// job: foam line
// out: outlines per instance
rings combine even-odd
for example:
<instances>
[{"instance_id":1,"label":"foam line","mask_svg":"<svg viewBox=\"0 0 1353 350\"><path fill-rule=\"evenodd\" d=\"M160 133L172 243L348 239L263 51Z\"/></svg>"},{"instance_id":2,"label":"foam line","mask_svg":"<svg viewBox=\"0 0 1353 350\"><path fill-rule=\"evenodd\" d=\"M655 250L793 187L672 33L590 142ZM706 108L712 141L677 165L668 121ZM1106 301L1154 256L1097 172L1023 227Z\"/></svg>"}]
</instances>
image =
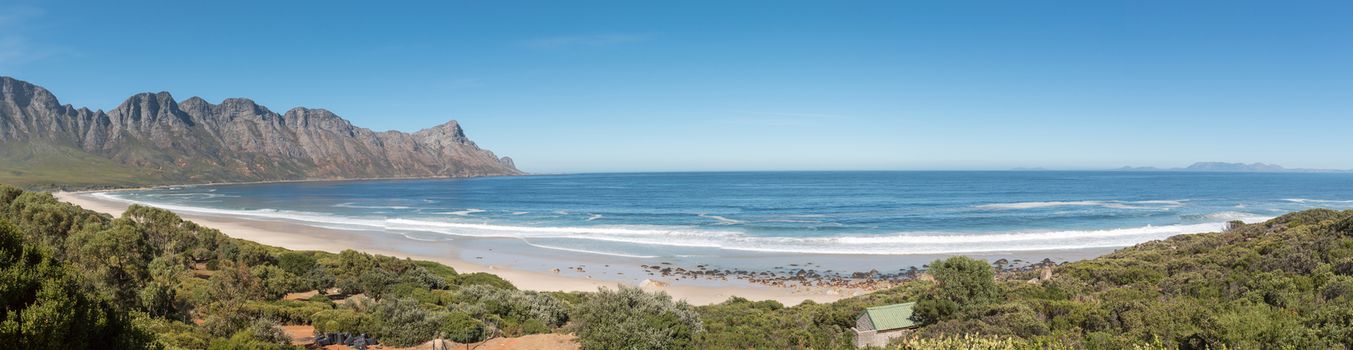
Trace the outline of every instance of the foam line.
<instances>
[{"instance_id":1,"label":"foam line","mask_svg":"<svg viewBox=\"0 0 1353 350\"><path fill-rule=\"evenodd\" d=\"M814 254L867 254L890 255L993 252L1043 250L1060 250L1126 246L1180 234L1217 231L1223 228L1224 220L1240 219L1247 222L1267 220L1249 213L1226 211L1199 216L1214 222L1093 230L1029 231L1023 232L900 232L881 234L861 234L824 237L785 237L749 235L739 231L647 225L568 226L564 227L506 225L394 218L356 218L317 213L268 209L252 210L238 210L207 208L133 201L106 193L95 193L97 197L133 203L140 203L177 211L222 215L297 221L311 226L425 232L467 237L574 239L617 244L622 250L624 245L661 246L721 250ZM538 245L542 248L635 257L648 256Z\"/></svg>"}]
</instances>

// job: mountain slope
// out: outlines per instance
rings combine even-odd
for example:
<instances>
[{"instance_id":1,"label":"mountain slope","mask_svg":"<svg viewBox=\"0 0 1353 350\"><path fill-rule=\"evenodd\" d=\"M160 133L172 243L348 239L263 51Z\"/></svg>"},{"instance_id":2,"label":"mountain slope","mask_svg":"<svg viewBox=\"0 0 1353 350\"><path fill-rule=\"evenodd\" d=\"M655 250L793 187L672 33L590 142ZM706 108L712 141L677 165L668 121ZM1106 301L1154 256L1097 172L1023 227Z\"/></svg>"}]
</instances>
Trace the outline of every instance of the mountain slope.
<instances>
[{"instance_id":1,"label":"mountain slope","mask_svg":"<svg viewBox=\"0 0 1353 350\"><path fill-rule=\"evenodd\" d=\"M247 99L233 98L214 105L196 96L178 103L168 92L137 94L108 112L62 105L48 89L8 77L0 78L0 179L25 185L82 186L320 179L438 177L459 177L521 174L508 157L500 158L470 141L456 121L411 133L393 131L377 132L355 126L325 109L294 108L280 115ZM64 177L34 176L49 174L53 169ZM119 178L101 180L103 175L116 174Z\"/></svg>"}]
</instances>

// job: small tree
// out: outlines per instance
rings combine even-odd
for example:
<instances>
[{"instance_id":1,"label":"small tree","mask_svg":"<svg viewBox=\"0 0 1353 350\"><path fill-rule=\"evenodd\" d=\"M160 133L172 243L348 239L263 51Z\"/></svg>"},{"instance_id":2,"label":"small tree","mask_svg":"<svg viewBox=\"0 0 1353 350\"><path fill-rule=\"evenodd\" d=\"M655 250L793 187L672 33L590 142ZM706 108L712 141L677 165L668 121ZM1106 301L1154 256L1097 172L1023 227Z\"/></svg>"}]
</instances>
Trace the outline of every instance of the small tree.
<instances>
[{"instance_id":1,"label":"small tree","mask_svg":"<svg viewBox=\"0 0 1353 350\"><path fill-rule=\"evenodd\" d=\"M84 292L77 282L76 276L68 275L68 268L52 257L46 249L23 241L19 233L6 222L0 220L0 304L4 307L0 316L0 338L6 348L31 349L66 349L81 348L134 349L157 348L153 336L136 327L124 311L97 295Z\"/></svg>"},{"instance_id":2,"label":"small tree","mask_svg":"<svg viewBox=\"0 0 1353 350\"><path fill-rule=\"evenodd\" d=\"M251 268L249 274L258 281L263 296L268 299L275 299L283 297L286 293L293 292L299 292L309 287L306 282L296 275L276 266L270 265L259 265Z\"/></svg>"},{"instance_id":3,"label":"small tree","mask_svg":"<svg viewBox=\"0 0 1353 350\"><path fill-rule=\"evenodd\" d=\"M278 259L278 266L283 269L295 275L304 275L314 269L318 266L316 258L309 254L304 252L293 252L290 251L279 254Z\"/></svg>"},{"instance_id":4,"label":"small tree","mask_svg":"<svg viewBox=\"0 0 1353 350\"><path fill-rule=\"evenodd\" d=\"M913 319L922 323L932 323L946 319L962 311L975 306L987 304L996 299L998 292L994 279L994 271L989 264L984 261L960 256L956 256L943 260L937 260L931 264L930 271L937 281L935 288L921 298L915 308Z\"/></svg>"}]
</instances>

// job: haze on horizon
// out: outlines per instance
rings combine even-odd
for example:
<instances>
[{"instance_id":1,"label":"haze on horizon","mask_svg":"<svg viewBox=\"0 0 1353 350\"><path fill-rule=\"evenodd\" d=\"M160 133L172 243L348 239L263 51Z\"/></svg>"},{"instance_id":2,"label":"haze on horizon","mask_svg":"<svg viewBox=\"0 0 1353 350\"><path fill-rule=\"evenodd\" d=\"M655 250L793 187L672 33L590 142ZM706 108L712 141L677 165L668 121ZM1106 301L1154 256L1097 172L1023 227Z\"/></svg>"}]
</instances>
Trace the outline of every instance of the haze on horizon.
<instances>
[{"instance_id":1,"label":"haze on horizon","mask_svg":"<svg viewBox=\"0 0 1353 350\"><path fill-rule=\"evenodd\" d=\"M1260 2L1077 1L944 3L850 2L463 2L402 6L361 3L247 2L224 4L147 1L128 3L16 0L0 4L0 73L44 86L70 104L108 110L138 91L168 91L181 99L199 95L214 103L229 97L248 97L279 112L297 106L329 109L365 128L413 131L457 118L477 144L514 159L523 170L537 172L720 170L1008 169L1018 167L1094 169L1130 166L1182 167L1196 161L1267 162L1294 168L1353 169L1353 114L1353 3L1345 1Z\"/></svg>"}]
</instances>

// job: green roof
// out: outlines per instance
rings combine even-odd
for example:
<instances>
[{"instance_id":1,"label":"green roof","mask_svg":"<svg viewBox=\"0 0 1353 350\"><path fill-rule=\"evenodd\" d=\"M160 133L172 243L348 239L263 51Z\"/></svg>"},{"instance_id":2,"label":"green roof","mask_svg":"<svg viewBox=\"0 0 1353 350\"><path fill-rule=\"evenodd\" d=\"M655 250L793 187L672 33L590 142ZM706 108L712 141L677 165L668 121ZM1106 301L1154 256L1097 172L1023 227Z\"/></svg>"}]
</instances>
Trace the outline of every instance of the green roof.
<instances>
[{"instance_id":1,"label":"green roof","mask_svg":"<svg viewBox=\"0 0 1353 350\"><path fill-rule=\"evenodd\" d=\"M905 303L867 308L864 312L870 319L874 326L875 330L887 330L912 327L917 324L910 319L916 302Z\"/></svg>"}]
</instances>

